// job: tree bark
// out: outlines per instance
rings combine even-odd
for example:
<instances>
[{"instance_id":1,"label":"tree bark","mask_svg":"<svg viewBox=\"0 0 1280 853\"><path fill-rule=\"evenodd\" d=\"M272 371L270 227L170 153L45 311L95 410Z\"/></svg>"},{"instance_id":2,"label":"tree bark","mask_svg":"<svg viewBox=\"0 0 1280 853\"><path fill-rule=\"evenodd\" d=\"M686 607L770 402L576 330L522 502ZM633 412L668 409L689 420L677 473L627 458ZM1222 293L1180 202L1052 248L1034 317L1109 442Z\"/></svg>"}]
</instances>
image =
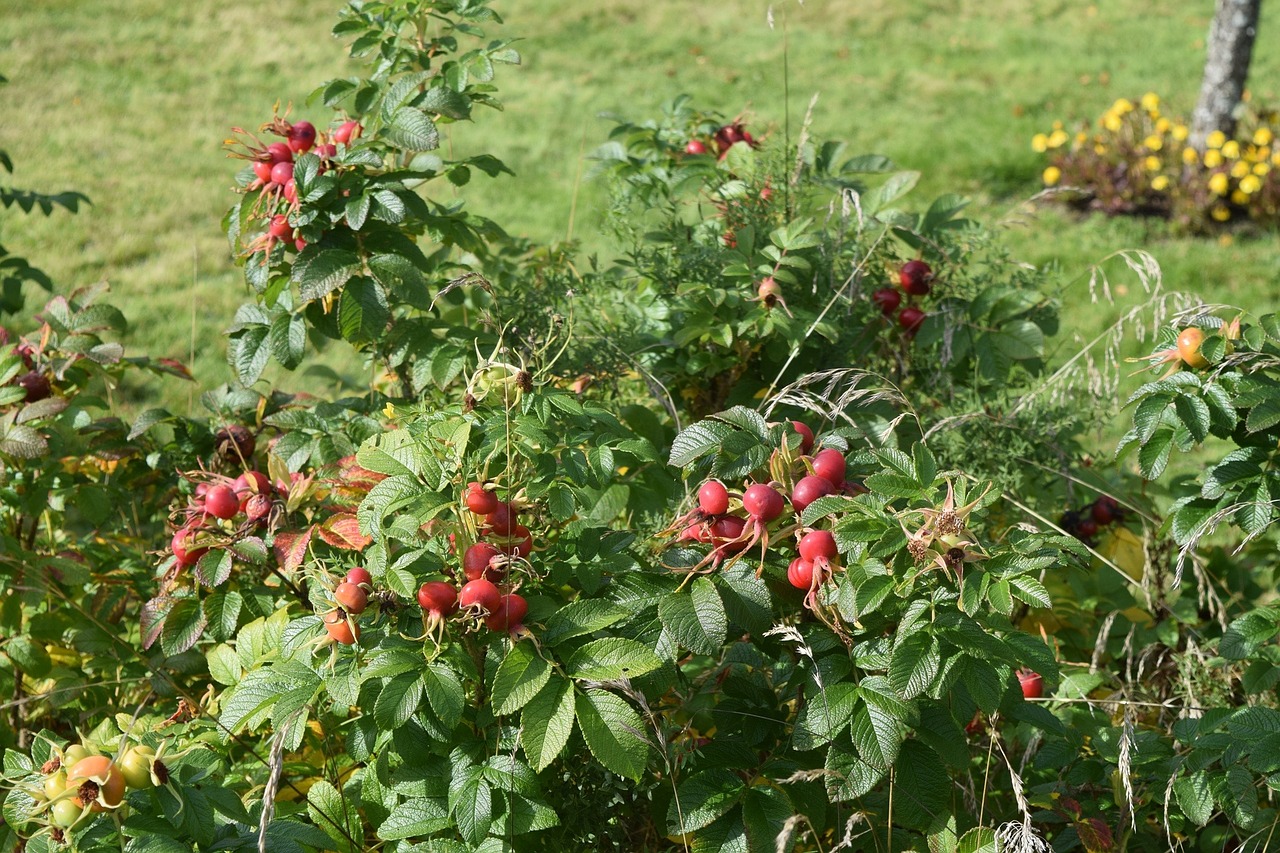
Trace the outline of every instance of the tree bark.
<instances>
[{"instance_id":1,"label":"tree bark","mask_svg":"<svg viewBox=\"0 0 1280 853\"><path fill-rule=\"evenodd\" d=\"M1248 72L1258 23L1261 0L1217 0L1217 8L1209 30L1206 64L1198 102L1192 117L1190 144L1203 152L1206 137L1214 131L1221 131L1228 136L1233 132L1236 120L1235 110L1241 101Z\"/></svg>"}]
</instances>

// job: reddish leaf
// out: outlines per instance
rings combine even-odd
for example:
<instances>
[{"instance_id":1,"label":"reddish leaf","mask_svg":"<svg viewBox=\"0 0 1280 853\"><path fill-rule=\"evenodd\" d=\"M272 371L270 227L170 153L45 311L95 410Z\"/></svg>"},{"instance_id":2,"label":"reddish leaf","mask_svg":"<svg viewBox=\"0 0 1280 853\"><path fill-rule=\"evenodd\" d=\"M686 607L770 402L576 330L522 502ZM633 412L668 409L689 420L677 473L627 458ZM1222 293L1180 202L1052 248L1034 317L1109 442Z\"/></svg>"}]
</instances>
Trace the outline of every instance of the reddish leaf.
<instances>
[{"instance_id":1,"label":"reddish leaf","mask_svg":"<svg viewBox=\"0 0 1280 853\"><path fill-rule=\"evenodd\" d=\"M1083 821L1077 821L1074 825L1081 842L1088 853L1105 853L1114 849L1114 840L1109 826L1099 818L1094 817Z\"/></svg>"},{"instance_id":2,"label":"reddish leaf","mask_svg":"<svg viewBox=\"0 0 1280 853\"><path fill-rule=\"evenodd\" d=\"M361 532L356 517L351 514L339 514L331 517L316 529L318 534L325 542L334 547L345 550L362 550L372 543L372 539Z\"/></svg>"},{"instance_id":3,"label":"reddish leaf","mask_svg":"<svg viewBox=\"0 0 1280 853\"><path fill-rule=\"evenodd\" d=\"M177 601L164 593L146 602L142 608L140 622L142 645L144 650L149 649L159 638L164 627L164 620Z\"/></svg>"},{"instance_id":4,"label":"reddish leaf","mask_svg":"<svg viewBox=\"0 0 1280 853\"><path fill-rule=\"evenodd\" d=\"M287 572L294 572L300 568L305 558L306 553L314 528L308 527L301 531L281 531L276 533L273 546L277 560L281 568Z\"/></svg>"}]
</instances>

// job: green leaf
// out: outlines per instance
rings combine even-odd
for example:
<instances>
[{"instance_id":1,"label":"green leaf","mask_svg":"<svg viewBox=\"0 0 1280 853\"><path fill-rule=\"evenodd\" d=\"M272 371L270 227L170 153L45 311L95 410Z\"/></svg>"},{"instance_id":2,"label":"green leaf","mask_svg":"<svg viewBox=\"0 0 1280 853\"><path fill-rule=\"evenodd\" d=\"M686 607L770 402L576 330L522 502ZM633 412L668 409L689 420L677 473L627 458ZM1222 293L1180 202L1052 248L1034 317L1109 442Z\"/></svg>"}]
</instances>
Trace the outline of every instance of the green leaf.
<instances>
[{"instance_id":1,"label":"green leaf","mask_svg":"<svg viewBox=\"0 0 1280 853\"><path fill-rule=\"evenodd\" d=\"M1190 393L1177 395L1174 400L1174 410L1179 420L1190 433L1197 443L1204 441L1208 434L1211 424L1211 417L1209 407L1202 398Z\"/></svg>"},{"instance_id":2,"label":"green leaf","mask_svg":"<svg viewBox=\"0 0 1280 853\"><path fill-rule=\"evenodd\" d=\"M419 109L407 106L397 110L384 128L383 135L388 143L401 149L411 151L422 151L433 150L438 147L439 141L438 132L433 121Z\"/></svg>"},{"instance_id":3,"label":"green leaf","mask_svg":"<svg viewBox=\"0 0 1280 853\"><path fill-rule=\"evenodd\" d=\"M574 723L575 702L572 681L558 676L548 682L543 688L525 707L521 717L520 739L526 756L535 771L540 772L559 756L570 738Z\"/></svg>"},{"instance_id":4,"label":"green leaf","mask_svg":"<svg viewBox=\"0 0 1280 853\"><path fill-rule=\"evenodd\" d=\"M1162 427L1154 432L1149 441L1140 448L1138 456L1140 470L1144 478L1150 480L1158 478L1165 468L1168 462L1174 435L1173 430L1167 427Z\"/></svg>"},{"instance_id":5,"label":"green leaf","mask_svg":"<svg viewBox=\"0 0 1280 853\"><path fill-rule=\"evenodd\" d=\"M852 723L853 740L859 755L869 766L878 771L886 771L896 761L899 749L907 734L907 727L892 715L867 703L860 703L854 713Z\"/></svg>"},{"instance_id":6,"label":"green leaf","mask_svg":"<svg viewBox=\"0 0 1280 853\"><path fill-rule=\"evenodd\" d=\"M300 286L300 294L303 301L317 300L343 286L360 268L360 257L347 249L319 249L310 255L306 249L299 255L293 266L293 278Z\"/></svg>"},{"instance_id":7,"label":"green leaf","mask_svg":"<svg viewBox=\"0 0 1280 853\"><path fill-rule=\"evenodd\" d=\"M884 184L863 194L861 205L868 215L873 215L910 191L917 183L921 175L919 171L902 171L893 173Z\"/></svg>"},{"instance_id":8,"label":"green leaf","mask_svg":"<svg viewBox=\"0 0 1280 853\"><path fill-rule=\"evenodd\" d=\"M1186 776L1181 776L1174 782L1173 791L1179 806L1187 819L1198 826L1205 826L1212 816L1214 809L1213 797L1208 778L1205 773L1201 772Z\"/></svg>"},{"instance_id":9,"label":"green leaf","mask_svg":"<svg viewBox=\"0 0 1280 853\"><path fill-rule=\"evenodd\" d=\"M9 657L15 666L21 669L24 674L36 678L43 678L52 670L52 661L45 647L28 636L20 635L11 639L3 646L3 650Z\"/></svg>"},{"instance_id":10,"label":"green leaf","mask_svg":"<svg viewBox=\"0 0 1280 853\"><path fill-rule=\"evenodd\" d=\"M270 325L269 342L271 353L281 365L291 370L297 367L303 359L306 339L306 326L304 316L292 314L284 314L274 319Z\"/></svg>"},{"instance_id":11,"label":"green leaf","mask_svg":"<svg viewBox=\"0 0 1280 853\"><path fill-rule=\"evenodd\" d=\"M1229 660L1241 660L1251 655L1265 643L1270 641L1280 630L1280 610L1270 607L1263 607L1248 612L1231 622L1220 640L1219 653Z\"/></svg>"},{"instance_id":12,"label":"green leaf","mask_svg":"<svg viewBox=\"0 0 1280 853\"><path fill-rule=\"evenodd\" d=\"M687 594L676 592L664 598L659 605L659 617L663 625L679 645L701 654L714 654L724 641L728 623L721 604L718 610L707 600L703 600L701 611L692 593ZM705 624L702 619L703 615L709 619Z\"/></svg>"},{"instance_id":13,"label":"green leaf","mask_svg":"<svg viewBox=\"0 0 1280 853\"><path fill-rule=\"evenodd\" d=\"M725 814L738 803L747 789L741 778L727 769L712 769L696 773L680 783L669 807L667 817L669 834L679 835L703 829Z\"/></svg>"},{"instance_id":14,"label":"green leaf","mask_svg":"<svg viewBox=\"0 0 1280 853\"><path fill-rule=\"evenodd\" d=\"M423 674L423 682L425 694L432 709L444 724L451 729L460 723L464 711L465 697L464 686L456 673L441 661L433 661Z\"/></svg>"},{"instance_id":15,"label":"green leaf","mask_svg":"<svg viewBox=\"0 0 1280 853\"><path fill-rule=\"evenodd\" d=\"M271 348L269 340L270 327L266 325L254 325L231 337L229 343L228 356L239 380L246 387L251 386L259 379L269 360L271 353Z\"/></svg>"},{"instance_id":16,"label":"green leaf","mask_svg":"<svg viewBox=\"0 0 1280 853\"><path fill-rule=\"evenodd\" d=\"M644 771L649 749L649 745L643 722L638 714L622 698L603 690L589 690L576 696L576 712L578 724L592 754L606 769L637 782Z\"/></svg>"},{"instance_id":17,"label":"green leaf","mask_svg":"<svg viewBox=\"0 0 1280 853\"><path fill-rule=\"evenodd\" d=\"M941 667L941 654L936 638L922 631L916 631L905 636L899 635L900 639L895 645L890 658L888 677L893 689L906 700L927 692L937 677Z\"/></svg>"},{"instance_id":18,"label":"green leaf","mask_svg":"<svg viewBox=\"0 0 1280 853\"><path fill-rule=\"evenodd\" d=\"M923 831L928 829L934 822L937 815L944 814L951 797L952 782L938 754L920 741L911 739L902 744L901 751L895 765L895 786L911 794L896 800L894 818L908 827Z\"/></svg>"},{"instance_id":19,"label":"green leaf","mask_svg":"<svg viewBox=\"0 0 1280 853\"><path fill-rule=\"evenodd\" d=\"M207 623L203 608L196 597L186 597L178 600L166 617L161 638L161 645L166 655L174 656L186 651L196 645Z\"/></svg>"},{"instance_id":20,"label":"green leaf","mask_svg":"<svg viewBox=\"0 0 1280 853\"><path fill-rule=\"evenodd\" d=\"M732 426L716 421L704 421L694 424L679 433L673 442L668 463L674 467L685 468L701 457L718 451L728 436L734 433Z\"/></svg>"},{"instance_id":21,"label":"green leaf","mask_svg":"<svg viewBox=\"0 0 1280 853\"><path fill-rule=\"evenodd\" d=\"M360 839L364 834L357 808L357 802L346 798L327 780L321 779L314 782L307 792L308 814L315 825L327 833L337 844L337 849L343 849L348 845L347 838Z\"/></svg>"},{"instance_id":22,"label":"green leaf","mask_svg":"<svg viewBox=\"0 0 1280 853\"><path fill-rule=\"evenodd\" d=\"M742 820L747 833L749 850L776 853L779 844L778 839L788 820L799 811L783 789L766 785L757 785L747 789L742 799Z\"/></svg>"},{"instance_id":23,"label":"green leaf","mask_svg":"<svg viewBox=\"0 0 1280 853\"><path fill-rule=\"evenodd\" d=\"M825 745L836 739L849 724L856 706L857 692L856 685L845 682L839 682L811 694L796 720L793 744L796 749L805 751Z\"/></svg>"},{"instance_id":24,"label":"green leaf","mask_svg":"<svg viewBox=\"0 0 1280 853\"><path fill-rule=\"evenodd\" d=\"M458 830L466 841L476 846L488 833L493 820L493 811L492 788L484 776L481 768L473 768L466 775L454 777L450 784L449 797L450 810L456 820Z\"/></svg>"},{"instance_id":25,"label":"green leaf","mask_svg":"<svg viewBox=\"0 0 1280 853\"><path fill-rule=\"evenodd\" d=\"M837 740L828 751L825 766L829 773L826 780L827 792L832 801L839 802L853 800L866 795L884 778L886 771L873 767L845 744Z\"/></svg>"},{"instance_id":26,"label":"green leaf","mask_svg":"<svg viewBox=\"0 0 1280 853\"><path fill-rule=\"evenodd\" d=\"M388 818L379 825L377 835L380 839L391 841L430 835L450 827L451 823L443 798L433 797L406 800L398 803Z\"/></svg>"},{"instance_id":27,"label":"green leaf","mask_svg":"<svg viewBox=\"0 0 1280 853\"><path fill-rule=\"evenodd\" d=\"M490 699L495 715L506 715L515 713L537 695L551 677L551 665L535 652L532 643L518 643L513 645L495 673Z\"/></svg>"},{"instance_id":28,"label":"green leaf","mask_svg":"<svg viewBox=\"0 0 1280 853\"><path fill-rule=\"evenodd\" d=\"M385 333L391 314L385 295L376 283L366 278L353 278L343 289L338 305L338 326L343 339L355 343L360 343L379 340Z\"/></svg>"},{"instance_id":29,"label":"green leaf","mask_svg":"<svg viewBox=\"0 0 1280 853\"><path fill-rule=\"evenodd\" d=\"M628 611L610 602L600 599L581 599L569 603L547 618L539 639L546 646L553 646L563 641L592 633L614 624L628 616Z\"/></svg>"},{"instance_id":30,"label":"green leaf","mask_svg":"<svg viewBox=\"0 0 1280 853\"><path fill-rule=\"evenodd\" d=\"M964 834L959 841L957 848L957 853L999 853L999 847L994 830L987 827L975 827Z\"/></svg>"},{"instance_id":31,"label":"green leaf","mask_svg":"<svg viewBox=\"0 0 1280 853\"><path fill-rule=\"evenodd\" d=\"M417 672L406 672L391 679L380 691L374 705L374 718L383 730L390 731L399 728L416 712L423 695L424 688L421 674Z\"/></svg>"},{"instance_id":32,"label":"green leaf","mask_svg":"<svg viewBox=\"0 0 1280 853\"><path fill-rule=\"evenodd\" d=\"M229 579L233 565L232 555L227 549L211 549L198 560L194 568L194 575L200 583L208 587L218 587Z\"/></svg>"},{"instance_id":33,"label":"green leaf","mask_svg":"<svg viewBox=\"0 0 1280 853\"><path fill-rule=\"evenodd\" d=\"M659 668L662 664L661 659L649 648L636 640L621 638L606 638L589 642L574 653L566 663L566 670L571 677L584 680L603 681L638 677Z\"/></svg>"}]
</instances>

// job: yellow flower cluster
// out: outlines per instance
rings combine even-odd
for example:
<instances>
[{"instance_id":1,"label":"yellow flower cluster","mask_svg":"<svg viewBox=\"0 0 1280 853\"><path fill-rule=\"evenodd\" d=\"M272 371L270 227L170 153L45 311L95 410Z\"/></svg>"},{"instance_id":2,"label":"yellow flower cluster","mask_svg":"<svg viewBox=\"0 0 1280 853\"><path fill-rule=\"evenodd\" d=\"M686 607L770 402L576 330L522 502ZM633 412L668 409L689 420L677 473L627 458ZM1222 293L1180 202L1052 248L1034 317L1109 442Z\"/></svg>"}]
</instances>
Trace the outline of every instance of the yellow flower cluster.
<instances>
[{"instance_id":1,"label":"yellow flower cluster","mask_svg":"<svg viewBox=\"0 0 1280 853\"><path fill-rule=\"evenodd\" d=\"M1229 221L1235 208L1249 208L1255 198L1265 196L1262 209L1273 209L1280 185L1280 123L1273 114L1255 114L1252 126L1230 138L1220 130L1208 135L1202 150L1188 145L1189 127L1180 120L1161 114L1161 97L1150 91L1134 102L1126 98L1117 99L1099 119L1096 127L1071 134L1057 121L1050 132L1034 134L1030 147L1038 153L1054 152L1052 163L1041 173L1044 185L1054 186L1079 174L1073 166L1098 159L1110 167L1127 163L1126 178L1114 191L1137 195L1177 193L1176 197L1203 204L1207 192L1208 202L1201 210L1218 222ZM1093 168L1086 166L1084 176Z\"/></svg>"}]
</instances>

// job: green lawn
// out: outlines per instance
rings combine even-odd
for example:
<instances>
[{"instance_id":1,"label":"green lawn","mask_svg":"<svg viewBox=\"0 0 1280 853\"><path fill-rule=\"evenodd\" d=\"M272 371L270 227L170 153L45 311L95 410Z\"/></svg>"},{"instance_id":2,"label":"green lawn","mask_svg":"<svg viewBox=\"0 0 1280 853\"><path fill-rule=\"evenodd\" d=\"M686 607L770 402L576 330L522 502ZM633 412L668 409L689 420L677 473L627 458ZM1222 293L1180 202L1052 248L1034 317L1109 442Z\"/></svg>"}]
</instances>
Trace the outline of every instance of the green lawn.
<instances>
[{"instance_id":1,"label":"green lawn","mask_svg":"<svg viewBox=\"0 0 1280 853\"><path fill-rule=\"evenodd\" d=\"M1095 116L1117 97L1159 91L1173 113L1188 114L1198 85L1212 0L1173 0L1153 15L1149 2L1117 0L1092 6L1049 0L898 0L775 2L771 30L765 2L692 3L687 0L542 0L500 4L506 35L523 37L524 66L499 70L506 111L449 130L444 143L456 153L489 150L507 161L519 178L478 182L464 189L474 208L517 232L543 241L567 236L575 187L578 192L575 234L587 250L609 251L597 226L600 188L579 180L583 153L601 141L611 125L597 116L604 110L645 117L679 92L730 115L746 110L752 129L783 135L788 114L793 133L816 93L815 134L850 140L853 150L879 152L925 174L915 198L956 190L974 197L974 217L1006 228L1017 255L1034 264L1054 263L1063 285L1068 327L1086 340L1144 297L1134 278L1115 267L1114 281L1126 291L1115 307L1089 303L1088 265L1121 248L1148 249L1164 267L1165 286L1263 310L1280 307L1280 260L1274 237L1225 241L1172 237L1157 223L1076 219L1060 211L1027 209L1042 164L1027 141L1058 117L1069 122ZM236 167L220 150L230 127L260 125L278 99L321 125L327 116L304 102L314 85L349 71L344 46L327 36L339 4L278 0L271 4L178 4L156 0L46 0L7 8L0 71L12 81L0 90L8 118L0 127L0 147L13 156L16 186L46 190L79 189L94 205L77 216L25 217L5 213L0 234L7 247L44 267L63 288L107 278L134 326L126 343L135 350L184 358L191 354L202 386L227 380L221 334L245 293L219 228ZM1279 21L1263 20L1253 71L1259 100L1280 101L1280 50L1270 50ZM187 400L186 388L153 392L172 404Z\"/></svg>"}]
</instances>

